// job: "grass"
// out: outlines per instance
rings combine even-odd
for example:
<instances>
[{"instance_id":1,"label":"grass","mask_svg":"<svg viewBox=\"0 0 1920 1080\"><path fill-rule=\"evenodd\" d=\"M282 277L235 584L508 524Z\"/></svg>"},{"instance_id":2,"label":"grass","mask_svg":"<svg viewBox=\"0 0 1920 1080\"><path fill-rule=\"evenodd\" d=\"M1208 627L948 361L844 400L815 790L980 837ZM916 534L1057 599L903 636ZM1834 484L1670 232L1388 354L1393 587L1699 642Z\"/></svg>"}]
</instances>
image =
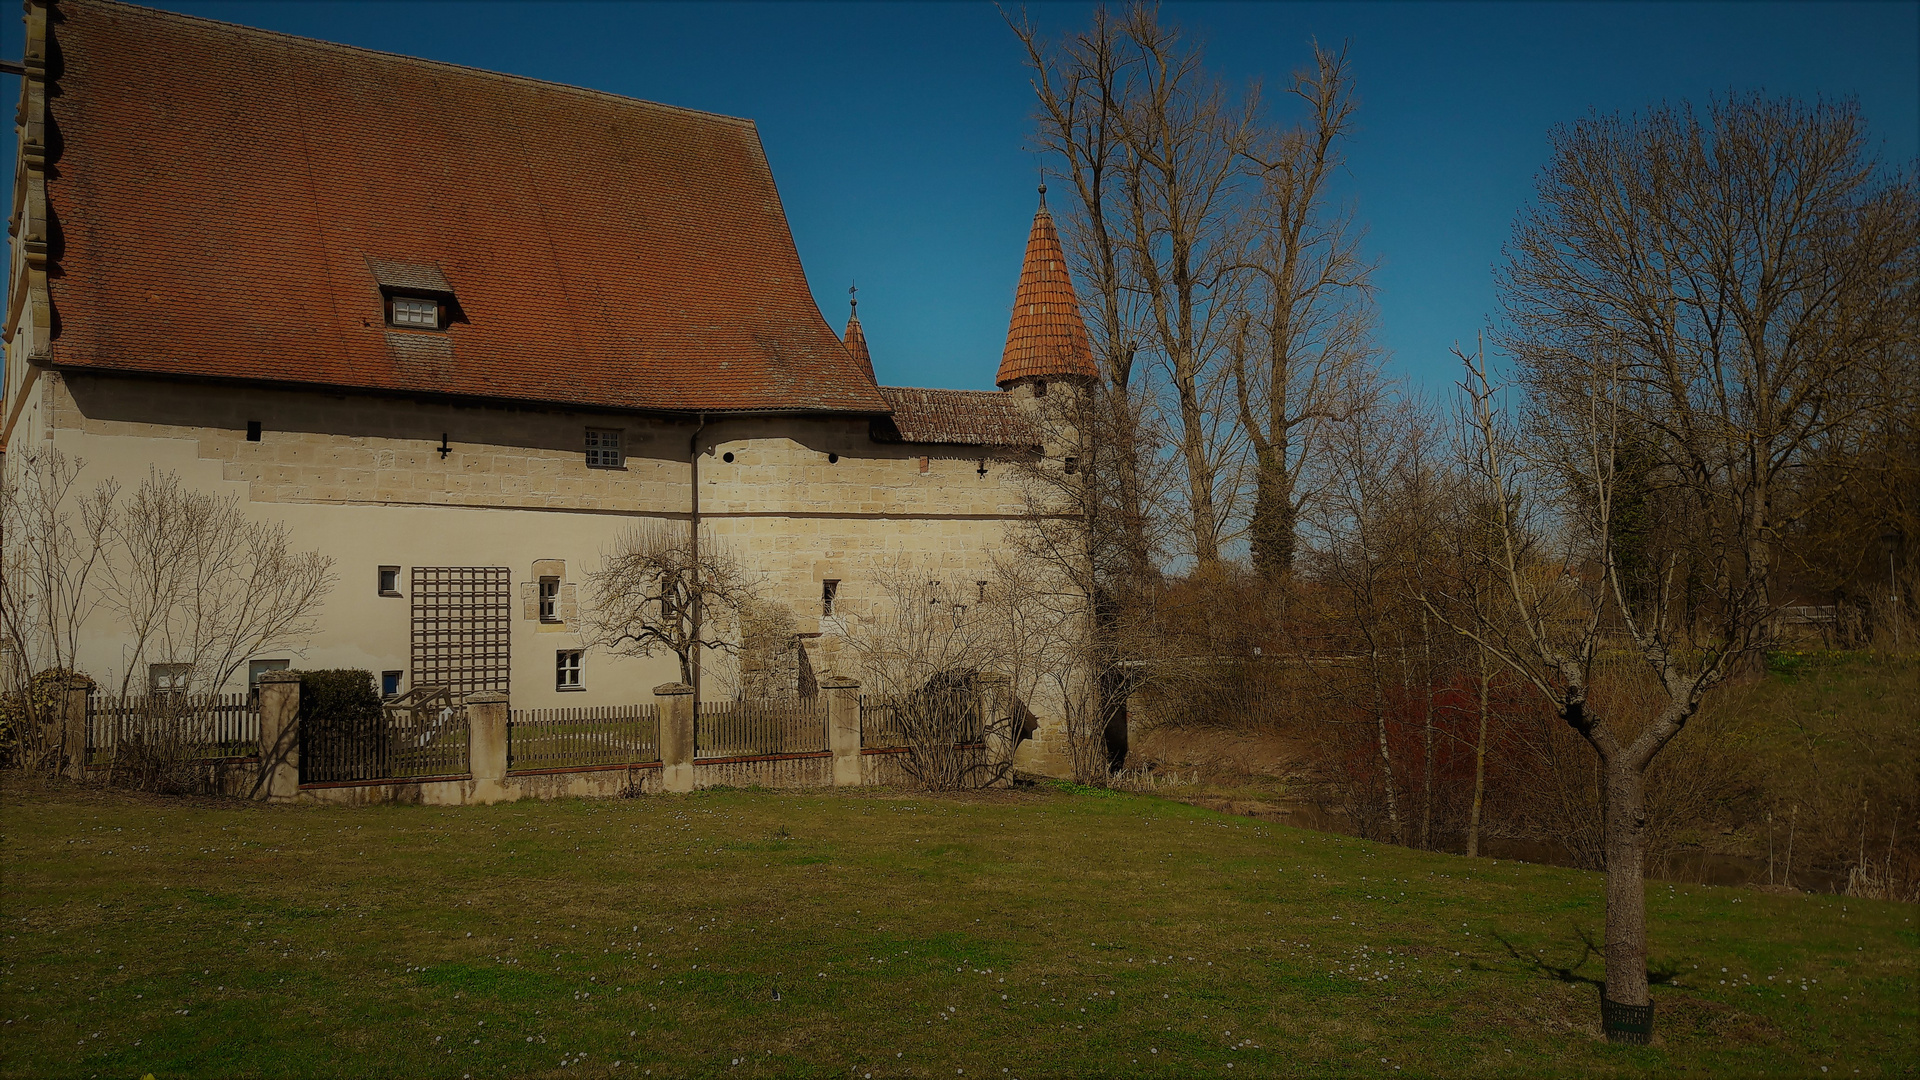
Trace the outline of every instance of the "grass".
<instances>
[{"instance_id":1,"label":"grass","mask_svg":"<svg viewBox=\"0 0 1920 1080\"><path fill-rule=\"evenodd\" d=\"M845 1076L953 1077L1532 1074L1910 1075L1916 1060L1916 910L1901 904L1651 884L1654 967L1676 977L1655 990L1660 1037L1653 1047L1610 1046L1596 1036L1598 962L1580 942L1601 932L1598 878L1566 869L1426 854L1237 818L1151 797L1052 790L935 799L883 792L780 794L752 791L456 809L284 807L160 799L12 781L1 795L0 1072L8 1076Z\"/></svg>"}]
</instances>

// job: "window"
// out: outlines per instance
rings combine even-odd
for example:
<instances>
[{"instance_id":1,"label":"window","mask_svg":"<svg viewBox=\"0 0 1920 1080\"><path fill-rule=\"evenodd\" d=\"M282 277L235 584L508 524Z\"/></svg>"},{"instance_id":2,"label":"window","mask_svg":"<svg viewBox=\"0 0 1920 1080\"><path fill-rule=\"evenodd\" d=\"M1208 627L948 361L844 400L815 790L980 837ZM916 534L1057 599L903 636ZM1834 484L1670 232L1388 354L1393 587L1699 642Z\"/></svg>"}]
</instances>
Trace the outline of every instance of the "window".
<instances>
[{"instance_id":1,"label":"window","mask_svg":"<svg viewBox=\"0 0 1920 1080\"><path fill-rule=\"evenodd\" d=\"M1048 383L1044 380L1037 380L1034 386L1033 397L1043 397L1047 395L1048 391Z\"/></svg>"},{"instance_id":2,"label":"window","mask_svg":"<svg viewBox=\"0 0 1920 1080\"><path fill-rule=\"evenodd\" d=\"M977 601L984 604L987 600L987 581L982 580L977 582Z\"/></svg>"},{"instance_id":3,"label":"window","mask_svg":"<svg viewBox=\"0 0 1920 1080\"><path fill-rule=\"evenodd\" d=\"M835 605L840 581L836 579L822 581L822 616L830 617L835 615Z\"/></svg>"},{"instance_id":4,"label":"window","mask_svg":"<svg viewBox=\"0 0 1920 1080\"><path fill-rule=\"evenodd\" d=\"M589 467L618 468L623 465L622 446L622 434L620 430L587 428L585 434L586 463Z\"/></svg>"},{"instance_id":5,"label":"window","mask_svg":"<svg viewBox=\"0 0 1920 1080\"><path fill-rule=\"evenodd\" d=\"M290 661L283 659L276 660L254 660L249 662L248 669L248 685L250 690L256 690L262 674L272 671L290 670Z\"/></svg>"},{"instance_id":6,"label":"window","mask_svg":"<svg viewBox=\"0 0 1920 1080\"><path fill-rule=\"evenodd\" d=\"M385 597L397 597L401 595L398 585L399 566L380 566L378 570L378 594Z\"/></svg>"},{"instance_id":7,"label":"window","mask_svg":"<svg viewBox=\"0 0 1920 1080\"><path fill-rule=\"evenodd\" d=\"M545 623L553 623L561 621L558 614L558 603L560 591L560 581L558 577L547 576L539 578L538 589L538 620Z\"/></svg>"},{"instance_id":8,"label":"window","mask_svg":"<svg viewBox=\"0 0 1920 1080\"><path fill-rule=\"evenodd\" d=\"M257 442L261 441L262 433L262 422L258 421L248 421L246 431L246 440L252 442Z\"/></svg>"},{"instance_id":9,"label":"window","mask_svg":"<svg viewBox=\"0 0 1920 1080\"><path fill-rule=\"evenodd\" d=\"M390 698L398 696L401 691L402 671L396 670L386 670L381 673L381 693L383 697Z\"/></svg>"},{"instance_id":10,"label":"window","mask_svg":"<svg viewBox=\"0 0 1920 1080\"><path fill-rule=\"evenodd\" d=\"M390 298L390 324L399 327L439 329L440 306L438 300L395 295Z\"/></svg>"},{"instance_id":11,"label":"window","mask_svg":"<svg viewBox=\"0 0 1920 1080\"><path fill-rule=\"evenodd\" d=\"M156 696L182 694L187 690L192 668L190 664L149 664L149 692Z\"/></svg>"},{"instance_id":12,"label":"window","mask_svg":"<svg viewBox=\"0 0 1920 1080\"><path fill-rule=\"evenodd\" d=\"M1064 459L1063 467L1066 474L1074 474L1078 471L1079 465L1077 457L1069 456Z\"/></svg>"},{"instance_id":13,"label":"window","mask_svg":"<svg viewBox=\"0 0 1920 1080\"><path fill-rule=\"evenodd\" d=\"M561 650L556 652L556 691L575 691L584 689L582 681L582 650Z\"/></svg>"}]
</instances>

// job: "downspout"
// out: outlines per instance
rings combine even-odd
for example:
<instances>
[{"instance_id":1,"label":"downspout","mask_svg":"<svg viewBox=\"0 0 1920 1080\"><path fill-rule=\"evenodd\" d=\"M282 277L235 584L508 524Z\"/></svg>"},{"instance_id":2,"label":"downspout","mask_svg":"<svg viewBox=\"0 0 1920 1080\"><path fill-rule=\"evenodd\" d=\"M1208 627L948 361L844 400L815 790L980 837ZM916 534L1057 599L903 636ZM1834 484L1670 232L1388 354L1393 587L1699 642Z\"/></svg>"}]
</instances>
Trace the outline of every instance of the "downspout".
<instances>
[{"instance_id":1,"label":"downspout","mask_svg":"<svg viewBox=\"0 0 1920 1080\"><path fill-rule=\"evenodd\" d=\"M699 556L700 499L698 485L698 441L706 425L706 417L704 412L697 414L698 423L690 439L690 533L689 537L691 582L690 620L693 642L690 665L693 683L694 707L696 718L700 699L702 649L699 643L702 621L702 608L699 573Z\"/></svg>"}]
</instances>

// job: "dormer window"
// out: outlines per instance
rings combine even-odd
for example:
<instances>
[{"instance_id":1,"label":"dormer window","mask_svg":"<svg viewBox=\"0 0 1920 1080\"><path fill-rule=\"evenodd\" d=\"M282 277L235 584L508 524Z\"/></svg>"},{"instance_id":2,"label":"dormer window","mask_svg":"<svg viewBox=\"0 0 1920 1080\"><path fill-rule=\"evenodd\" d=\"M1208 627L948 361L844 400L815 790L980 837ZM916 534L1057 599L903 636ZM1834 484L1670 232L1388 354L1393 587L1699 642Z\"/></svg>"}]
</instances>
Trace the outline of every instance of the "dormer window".
<instances>
[{"instance_id":1,"label":"dormer window","mask_svg":"<svg viewBox=\"0 0 1920 1080\"><path fill-rule=\"evenodd\" d=\"M406 328L437 330L441 328L441 304L437 299L397 295L391 295L388 300L388 320L391 326Z\"/></svg>"}]
</instances>

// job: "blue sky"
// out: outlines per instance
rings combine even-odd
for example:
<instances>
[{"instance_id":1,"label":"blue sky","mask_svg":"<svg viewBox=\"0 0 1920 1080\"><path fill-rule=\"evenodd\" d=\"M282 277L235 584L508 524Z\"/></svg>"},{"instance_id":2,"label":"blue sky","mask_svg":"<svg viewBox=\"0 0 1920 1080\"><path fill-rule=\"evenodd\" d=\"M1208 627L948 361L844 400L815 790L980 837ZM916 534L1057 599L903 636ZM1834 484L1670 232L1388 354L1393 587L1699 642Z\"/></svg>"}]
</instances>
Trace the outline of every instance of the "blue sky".
<instances>
[{"instance_id":1,"label":"blue sky","mask_svg":"<svg viewBox=\"0 0 1920 1080\"><path fill-rule=\"evenodd\" d=\"M845 321L847 283L859 281L862 315L882 382L893 384L991 388L1043 161L1028 149L1032 100L1021 48L992 4L251 3L174 1L157 6L271 29L569 83L757 120L817 300L836 329ZM1205 41L1212 65L1236 84L1258 78L1276 90L1307 56L1310 40L1351 43L1362 108L1344 183L1377 258L1383 341L1398 371L1436 388L1454 377L1446 347L1473 334L1494 311L1491 270L1545 155L1550 127L1585 115L1753 89L1809 97L1857 97L1886 160L1910 165L1920 153L1920 3L1374 3L1166 4L1162 13ZM1034 4L1031 17L1049 33L1084 26L1089 4ZM21 24L9 16L0 27L0 55L19 56Z\"/></svg>"}]
</instances>

